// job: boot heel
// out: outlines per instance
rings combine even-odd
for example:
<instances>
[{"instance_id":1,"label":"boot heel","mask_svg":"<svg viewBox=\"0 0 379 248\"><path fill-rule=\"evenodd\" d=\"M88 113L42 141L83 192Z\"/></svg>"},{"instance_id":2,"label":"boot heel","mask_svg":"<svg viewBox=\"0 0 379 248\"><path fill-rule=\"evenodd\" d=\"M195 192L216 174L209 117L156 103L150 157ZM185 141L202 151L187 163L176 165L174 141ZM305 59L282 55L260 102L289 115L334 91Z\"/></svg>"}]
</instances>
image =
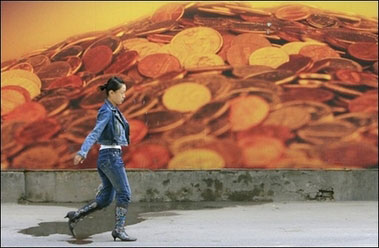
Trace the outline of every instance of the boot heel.
<instances>
[{"instance_id":1,"label":"boot heel","mask_svg":"<svg viewBox=\"0 0 379 248\"><path fill-rule=\"evenodd\" d=\"M112 236L114 240L115 242L117 237L118 236L115 236L112 232Z\"/></svg>"}]
</instances>

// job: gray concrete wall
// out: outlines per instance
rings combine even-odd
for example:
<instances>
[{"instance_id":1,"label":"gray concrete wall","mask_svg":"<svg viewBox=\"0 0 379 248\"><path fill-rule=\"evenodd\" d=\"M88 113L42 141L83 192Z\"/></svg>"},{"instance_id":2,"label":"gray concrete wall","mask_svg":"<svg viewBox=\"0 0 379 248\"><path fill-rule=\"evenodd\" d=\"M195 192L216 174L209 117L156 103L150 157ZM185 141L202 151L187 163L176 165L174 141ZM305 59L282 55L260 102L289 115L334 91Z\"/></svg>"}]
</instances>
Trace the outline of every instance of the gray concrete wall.
<instances>
[{"instance_id":1,"label":"gray concrete wall","mask_svg":"<svg viewBox=\"0 0 379 248\"><path fill-rule=\"evenodd\" d=\"M333 199L338 201L365 200L378 200L378 170L369 170L236 170L180 171L168 171L162 170L158 171L140 170L128 171L128 176L132 191L132 201L137 202L163 201L292 201ZM100 180L96 170L77 170L73 171L64 170L60 171L1 171L1 202L27 201L36 202L81 202L88 201L94 198Z\"/></svg>"}]
</instances>

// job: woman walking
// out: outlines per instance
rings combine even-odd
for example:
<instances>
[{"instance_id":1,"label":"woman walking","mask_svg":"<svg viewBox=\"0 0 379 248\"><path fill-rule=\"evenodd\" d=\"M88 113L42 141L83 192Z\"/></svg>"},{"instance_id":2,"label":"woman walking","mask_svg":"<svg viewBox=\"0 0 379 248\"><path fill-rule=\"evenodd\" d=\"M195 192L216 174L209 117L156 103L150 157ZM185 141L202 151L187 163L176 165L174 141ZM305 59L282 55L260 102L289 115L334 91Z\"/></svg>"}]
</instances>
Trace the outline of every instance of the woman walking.
<instances>
[{"instance_id":1,"label":"woman walking","mask_svg":"<svg viewBox=\"0 0 379 248\"><path fill-rule=\"evenodd\" d=\"M96 124L94 128L88 135L84 141L79 152L74 156L74 166L83 162L92 146L96 142L101 145L97 162L97 170L102 182L102 186L95 199L76 211L69 211L66 216L69 220L68 222L71 233L75 236L74 228L80 219L95 211L106 207L111 204L116 196L115 221L115 226L112 235L115 242L117 238L123 241L134 241L137 239L128 235L125 231L124 227L129 205L131 201L131 191L122 158L122 151L121 146L127 146L130 144L129 137L129 124L117 107L124 101L126 89L125 83L119 77L112 77L103 85L98 88L103 91L105 90L107 98L98 112Z\"/></svg>"}]
</instances>

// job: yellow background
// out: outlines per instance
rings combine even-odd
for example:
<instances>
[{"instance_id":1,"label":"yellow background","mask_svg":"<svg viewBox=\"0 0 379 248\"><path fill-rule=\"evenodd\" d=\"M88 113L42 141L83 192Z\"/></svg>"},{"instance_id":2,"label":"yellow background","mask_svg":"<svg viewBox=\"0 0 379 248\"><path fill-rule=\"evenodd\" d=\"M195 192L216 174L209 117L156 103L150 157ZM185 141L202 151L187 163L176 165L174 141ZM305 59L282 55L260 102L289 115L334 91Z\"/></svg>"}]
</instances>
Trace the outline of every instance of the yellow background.
<instances>
[{"instance_id":1,"label":"yellow background","mask_svg":"<svg viewBox=\"0 0 379 248\"><path fill-rule=\"evenodd\" d=\"M158 8L168 2L149 2L145 1L141 2L79 2L75 1L67 2L52 1L48 2L24 1L1 1L1 62L19 57L34 50L37 50L46 46L50 46L67 38L73 35L89 32L105 30L138 18L147 16L151 14ZM342 2L298 1L297 3L305 4L317 7L323 9L350 12L369 17L378 17L378 1L346 1ZM250 2L251 6L261 8L281 5L293 2L295 1L262 1L260 2Z\"/></svg>"}]
</instances>

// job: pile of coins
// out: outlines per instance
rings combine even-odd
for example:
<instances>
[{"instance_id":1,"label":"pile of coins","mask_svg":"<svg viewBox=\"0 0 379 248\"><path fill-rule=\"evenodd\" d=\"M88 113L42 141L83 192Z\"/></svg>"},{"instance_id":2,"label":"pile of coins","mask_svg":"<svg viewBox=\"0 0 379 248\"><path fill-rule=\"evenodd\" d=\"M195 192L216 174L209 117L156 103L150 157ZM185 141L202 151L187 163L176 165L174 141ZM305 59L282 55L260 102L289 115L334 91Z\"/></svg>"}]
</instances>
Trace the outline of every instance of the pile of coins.
<instances>
[{"instance_id":1,"label":"pile of coins","mask_svg":"<svg viewBox=\"0 0 379 248\"><path fill-rule=\"evenodd\" d=\"M1 169L68 169L96 168L98 146L93 148L82 166L74 168L72 160L87 135L95 125L98 108L104 103L105 95L97 88L113 76L118 76L127 83L126 100L119 107L131 125L131 145L125 149L124 156L127 168L160 169L219 169L223 168L296 169L308 168L317 169L378 168L378 20L319 9L302 5L284 5L273 8L259 9L244 3L219 2L177 3L162 6L150 16L101 32L88 33L69 38L51 47L34 52L16 60L4 62L1 66L1 120Z\"/></svg>"}]
</instances>

